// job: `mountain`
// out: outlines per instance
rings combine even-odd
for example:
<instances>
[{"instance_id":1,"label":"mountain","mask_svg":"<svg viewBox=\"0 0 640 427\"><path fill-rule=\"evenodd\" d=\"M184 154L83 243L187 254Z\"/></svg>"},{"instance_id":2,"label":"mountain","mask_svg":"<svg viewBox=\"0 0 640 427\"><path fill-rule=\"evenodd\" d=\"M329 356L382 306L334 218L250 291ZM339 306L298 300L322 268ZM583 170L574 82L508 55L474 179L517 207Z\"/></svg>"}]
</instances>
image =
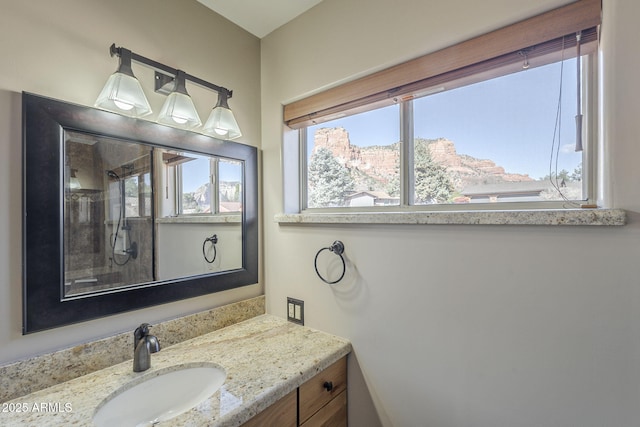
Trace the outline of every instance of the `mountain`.
<instances>
[{"instance_id":1,"label":"mountain","mask_svg":"<svg viewBox=\"0 0 640 427\"><path fill-rule=\"evenodd\" d=\"M210 183L205 183L192 192L183 193L183 213L187 214L200 213L211 213L211 196ZM240 211L242 204L242 183L237 181L220 181L219 186L219 196L220 210L225 212L234 211Z\"/></svg>"},{"instance_id":2,"label":"mountain","mask_svg":"<svg viewBox=\"0 0 640 427\"><path fill-rule=\"evenodd\" d=\"M320 148L326 148L330 150L338 162L348 168L356 181L357 190L367 190L380 188L384 189L397 173L400 157L399 143L395 143L388 146L375 146L359 147L351 144L348 131L341 127L317 129L314 136L314 152ZM434 161L445 168L456 190L460 191L464 188L472 185L508 182L535 181L526 174L507 173L504 168L495 164L491 159L479 159L466 155L457 153L454 142L444 138L434 140L416 139L415 143L428 143L429 153Z\"/></svg>"}]
</instances>

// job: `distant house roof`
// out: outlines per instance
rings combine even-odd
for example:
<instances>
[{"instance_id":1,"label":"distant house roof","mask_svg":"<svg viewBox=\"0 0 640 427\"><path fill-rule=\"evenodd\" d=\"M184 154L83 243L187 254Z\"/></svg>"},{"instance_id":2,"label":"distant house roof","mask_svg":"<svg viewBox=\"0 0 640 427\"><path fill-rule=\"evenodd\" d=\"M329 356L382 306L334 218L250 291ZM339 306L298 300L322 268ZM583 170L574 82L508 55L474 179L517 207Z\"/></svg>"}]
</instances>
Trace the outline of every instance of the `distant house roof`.
<instances>
[{"instance_id":1,"label":"distant house roof","mask_svg":"<svg viewBox=\"0 0 640 427\"><path fill-rule=\"evenodd\" d=\"M226 201L228 202L220 202L220 207L219 205L220 212L238 212L242 211L242 203L240 202L230 202Z\"/></svg>"},{"instance_id":2,"label":"distant house roof","mask_svg":"<svg viewBox=\"0 0 640 427\"><path fill-rule=\"evenodd\" d=\"M349 195L344 198L348 206L375 206L396 205L399 201L399 197L393 197L382 191L361 191Z\"/></svg>"},{"instance_id":3,"label":"distant house roof","mask_svg":"<svg viewBox=\"0 0 640 427\"><path fill-rule=\"evenodd\" d=\"M394 199L390 195L385 192L381 191L361 191L359 192L346 196L346 199L349 200L356 198L369 196L370 197L376 199Z\"/></svg>"},{"instance_id":4,"label":"distant house roof","mask_svg":"<svg viewBox=\"0 0 640 427\"><path fill-rule=\"evenodd\" d=\"M550 187L549 181L518 181L516 182L506 182L490 184L474 185L466 187L460 192L465 196L474 197L500 195L508 195L512 196L519 195L523 195L538 194Z\"/></svg>"}]
</instances>

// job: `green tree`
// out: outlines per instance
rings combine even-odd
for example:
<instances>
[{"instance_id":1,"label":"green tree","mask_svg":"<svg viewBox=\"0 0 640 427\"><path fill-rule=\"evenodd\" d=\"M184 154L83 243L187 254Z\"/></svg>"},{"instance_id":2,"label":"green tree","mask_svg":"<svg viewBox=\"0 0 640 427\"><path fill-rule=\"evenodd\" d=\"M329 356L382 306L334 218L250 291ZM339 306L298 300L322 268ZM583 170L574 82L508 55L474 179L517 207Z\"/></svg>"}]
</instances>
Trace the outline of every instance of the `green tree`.
<instances>
[{"instance_id":1,"label":"green tree","mask_svg":"<svg viewBox=\"0 0 640 427\"><path fill-rule=\"evenodd\" d=\"M400 177L399 173L395 173L390 179L387 185L386 190L387 194L392 197L399 197L400 195Z\"/></svg>"},{"instance_id":2,"label":"green tree","mask_svg":"<svg viewBox=\"0 0 640 427\"><path fill-rule=\"evenodd\" d=\"M569 172L566 169L562 169L558 174L558 180L564 180L565 182L570 180L569 176Z\"/></svg>"},{"instance_id":3,"label":"green tree","mask_svg":"<svg viewBox=\"0 0 640 427\"><path fill-rule=\"evenodd\" d=\"M574 170L572 174L570 175L570 179L571 181L580 182L582 179L582 163L580 163Z\"/></svg>"},{"instance_id":4,"label":"green tree","mask_svg":"<svg viewBox=\"0 0 640 427\"><path fill-rule=\"evenodd\" d=\"M414 160L415 182L415 202L420 204L431 203L443 203L449 201L453 195L454 191L454 187L449 178L445 168L433 161L428 146L430 141L422 139L416 139L414 142Z\"/></svg>"},{"instance_id":5,"label":"green tree","mask_svg":"<svg viewBox=\"0 0 640 427\"><path fill-rule=\"evenodd\" d=\"M400 197L400 160L399 155L394 162L395 166L395 173L390 177L386 187L386 191L389 196L394 197ZM399 143L393 145L394 149L398 149L401 147L397 147Z\"/></svg>"},{"instance_id":6,"label":"green tree","mask_svg":"<svg viewBox=\"0 0 640 427\"><path fill-rule=\"evenodd\" d=\"M188 193L183 193L182 207L184 211L192 211L196 210L198 205L196 199L195 201L195 196L194 192L190 192Z\"/></svg>"},{"instance_id":7,"label":"green tree","mask_svg":"<svg viewBox=\"0 0 640 427\"><path fill-rule=\"evenodd\" d=\"M309 207L325 207L344 206L344 196L353 190L355 186L354 181L348 170L337 162L331 151L325 148L319 148L311 157L308 168L308 184L309 188L308 201Z\"/></svg>"},{"instance_id":8,"label":"green tree","mask_svg":"<svg viewBox=\"0 0 640 427\"><path fill-rule=\"evenodd\" d=\"M546 175L542 180L549 181L558 182L565 181L563 182L580 181L581 179L581 165L575 169L573 173L569 174L569 173L566 169L562 169L561 171L556 174L556 172L552 172L551 175Z\"/></svg>"},{"instance_id":9,"label":"green tree","mask_svg":"<svg viewBox=\"0 0 640 427\"><path fill-rule=\"evenodd\" d=\"M136 177L130 177L124 180L125 194L128 197L138 197L139 190L138 187L138 178Z\"/></svg>"}]
</instances>

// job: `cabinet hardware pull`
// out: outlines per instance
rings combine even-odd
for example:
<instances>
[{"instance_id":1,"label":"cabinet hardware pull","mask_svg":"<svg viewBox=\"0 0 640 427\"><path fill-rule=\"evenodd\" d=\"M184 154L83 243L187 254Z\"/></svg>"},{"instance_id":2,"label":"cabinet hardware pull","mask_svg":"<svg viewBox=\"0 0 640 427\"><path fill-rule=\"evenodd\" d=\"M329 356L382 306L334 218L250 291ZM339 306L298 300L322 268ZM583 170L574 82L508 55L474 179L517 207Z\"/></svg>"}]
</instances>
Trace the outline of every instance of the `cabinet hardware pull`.
<instances>
[{"instance_id":1,"label":"cabinet hardware pull","mask_svg":"<svg viewBox=\"0 0 640 427\"><path fill-rule=\"evenodd\" d=\"M324 381L323 387L329 392L333 390L333 383L330 381L326 381L325 383Z\"/></svg>"}]
</instances>

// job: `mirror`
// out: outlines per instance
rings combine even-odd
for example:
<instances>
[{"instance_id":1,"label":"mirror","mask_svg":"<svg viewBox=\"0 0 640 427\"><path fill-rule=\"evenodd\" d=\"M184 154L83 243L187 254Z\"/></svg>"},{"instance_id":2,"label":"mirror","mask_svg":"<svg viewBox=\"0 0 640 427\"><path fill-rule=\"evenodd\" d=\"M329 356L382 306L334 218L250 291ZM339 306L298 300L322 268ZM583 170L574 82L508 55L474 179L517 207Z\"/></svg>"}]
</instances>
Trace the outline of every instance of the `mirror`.
<instances>
[{"instance_id":1,"label":"mirror","mask_svg":"<svg viewBox=\"0 0 640 427\"><path fill-rule=\"evenodd\" d=\"M257 148L214 138L108 112L23 93L24 148L24 281L23 334L125 311L257 283Z\"/></svg>"},{"instance_id":2,"label":"mirror","mask_svg":"<svg viewBox=\"0 0 640 427\"><path fill-rule=\"evenodd\" d=\"M65 298L145 283L242 268L242 229L241 225L243 174L241 161L185 151L170 150L110 137L65 130L64 135L64 279L63 294Z\"/></svg>"}]
</instances>

